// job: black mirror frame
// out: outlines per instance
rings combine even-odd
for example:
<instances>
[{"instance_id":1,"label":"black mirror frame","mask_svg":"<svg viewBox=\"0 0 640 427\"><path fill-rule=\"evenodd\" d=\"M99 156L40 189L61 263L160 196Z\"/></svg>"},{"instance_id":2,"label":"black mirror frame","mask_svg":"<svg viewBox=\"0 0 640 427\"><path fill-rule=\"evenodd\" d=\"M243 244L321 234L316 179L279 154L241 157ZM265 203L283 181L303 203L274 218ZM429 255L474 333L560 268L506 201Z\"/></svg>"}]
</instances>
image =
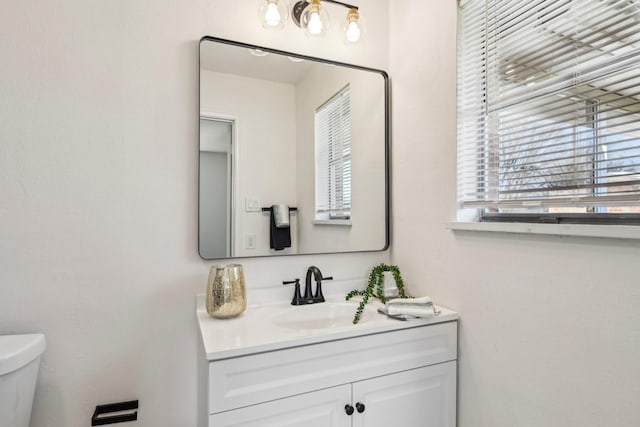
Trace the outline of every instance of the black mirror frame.
<instances>
[{"instance_id":1,"label":"black mirror frame","mask_svg":"<svg viewBox=\"0 0 640 427\"><path fill-rule=\"evenodd\" d=\"M250 49L257 49L266 52L332 65L336 65L364 71L379 73L384 80L385 109L384 113L385 127L385 201L385 244L383 248L379 249L356 251L326 252L295 254L276 254L253 256L238 256L219 258L204 258L200 252L200 234L199 230L200 218L200 183L198 179L197 216L196 225L198 239L197 243L198 253L201 258L208 261L220 259L251 258L267 258L276 256L281 257L308 255L317 255L347 253L385 252L390 246L390 153L391 127L390 96L391 96L389 75L386 71L372 68L314 57L256 45L210 36L203 36L198 43L199 52L198 81L198 109L200 113L201 97L201 78L200 71L202 66L200 52L200 46L207 41L225 44ZM198 141L196 147L199 156L200 125L198 120ZM200 162L198 162L197 172L200 176Z\"/></svg>"}]
</instances>

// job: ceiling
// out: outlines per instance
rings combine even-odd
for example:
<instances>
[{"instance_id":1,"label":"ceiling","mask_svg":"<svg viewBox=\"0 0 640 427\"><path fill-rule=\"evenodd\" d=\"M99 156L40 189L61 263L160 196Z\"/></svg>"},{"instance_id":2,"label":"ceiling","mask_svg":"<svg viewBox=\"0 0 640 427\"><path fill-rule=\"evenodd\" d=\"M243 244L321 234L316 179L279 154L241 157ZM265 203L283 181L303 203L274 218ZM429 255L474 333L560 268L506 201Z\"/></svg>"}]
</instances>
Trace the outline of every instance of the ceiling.
<instances>
[{"instance_id":1,"label":"ceiling","mask_svg":"<svg viewBox=\"0 0 640 427\"><path fill-rule=\"evenodd\" d=\"M211 41L203 40L200 46L200 58L201 68L206 70L229 74L242 75L247 77L296 85L306 74L312 63L308 61L294 62L286 56L268 53L264 56L256 56L256 49L243 49L236 46Z\"/></svg>"}]
</instances>

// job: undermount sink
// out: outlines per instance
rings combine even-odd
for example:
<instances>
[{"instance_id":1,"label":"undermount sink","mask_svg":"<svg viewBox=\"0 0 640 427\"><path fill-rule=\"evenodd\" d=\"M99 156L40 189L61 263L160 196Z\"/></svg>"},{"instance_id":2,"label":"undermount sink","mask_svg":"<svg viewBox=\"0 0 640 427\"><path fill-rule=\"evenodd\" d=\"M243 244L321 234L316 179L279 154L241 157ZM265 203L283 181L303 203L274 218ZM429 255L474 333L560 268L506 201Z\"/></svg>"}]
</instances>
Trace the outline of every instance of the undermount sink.
<instances>
[{"instance_id":1,"label":"undermount sink","mask_svg":"<svg viewBox=\"0 0 640 427\"><path fill-rule=\"evenodd\" d=\"M273 317L273 322L276 326L292 329L322 329L338 327L345 327L351 325L357 309L357 304L326 302L300 306L293 306L285 311L280 313ZM369 307L365 307L360 320L359 324L364 323L371 319L375 316L375 312Z\"/></svg>"}]
</instances>

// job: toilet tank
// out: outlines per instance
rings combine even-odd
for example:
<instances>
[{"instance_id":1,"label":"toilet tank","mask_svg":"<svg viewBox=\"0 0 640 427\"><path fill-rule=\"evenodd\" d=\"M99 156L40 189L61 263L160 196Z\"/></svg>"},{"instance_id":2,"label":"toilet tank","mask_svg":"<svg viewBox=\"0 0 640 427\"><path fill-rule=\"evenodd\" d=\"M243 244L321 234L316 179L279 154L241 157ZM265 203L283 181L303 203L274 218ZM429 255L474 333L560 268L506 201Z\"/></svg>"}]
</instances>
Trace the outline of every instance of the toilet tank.
<instances>
[{"instance_id":1,"label":"toilet tank","mask_svg":"<svg viewBox=\"0 0 640 427\"><path fill-rule=\"evenodd\" d=\"M41 334L29 334L25 335L0 335L0 427L29 427L30 418L40 357L45 348L45 337Z\"/></svg>"}]
</instances>

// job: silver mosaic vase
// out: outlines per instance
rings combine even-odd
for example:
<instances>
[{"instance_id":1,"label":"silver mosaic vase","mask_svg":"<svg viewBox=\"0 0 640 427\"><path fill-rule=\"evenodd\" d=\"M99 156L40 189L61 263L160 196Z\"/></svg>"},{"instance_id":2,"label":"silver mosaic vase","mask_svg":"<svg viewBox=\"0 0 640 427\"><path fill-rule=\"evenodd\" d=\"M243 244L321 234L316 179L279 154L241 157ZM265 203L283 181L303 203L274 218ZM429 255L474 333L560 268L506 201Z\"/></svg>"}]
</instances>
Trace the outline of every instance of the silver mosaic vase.
<instances>
[{"instance_id":1,"label":"silver mosaic vase","mask_svg":"<svg viewBox=\"0 0 640 427\"><path fill-rule=\"evenodd\" d=\"M230 264L228 265L212 265L209 275L207 287L206 304L206 308L209 315L218 318L229 318L237 316L243 312L246 308L246 300L245 281L242 264Z\"/></svg>"}]
</instances>

